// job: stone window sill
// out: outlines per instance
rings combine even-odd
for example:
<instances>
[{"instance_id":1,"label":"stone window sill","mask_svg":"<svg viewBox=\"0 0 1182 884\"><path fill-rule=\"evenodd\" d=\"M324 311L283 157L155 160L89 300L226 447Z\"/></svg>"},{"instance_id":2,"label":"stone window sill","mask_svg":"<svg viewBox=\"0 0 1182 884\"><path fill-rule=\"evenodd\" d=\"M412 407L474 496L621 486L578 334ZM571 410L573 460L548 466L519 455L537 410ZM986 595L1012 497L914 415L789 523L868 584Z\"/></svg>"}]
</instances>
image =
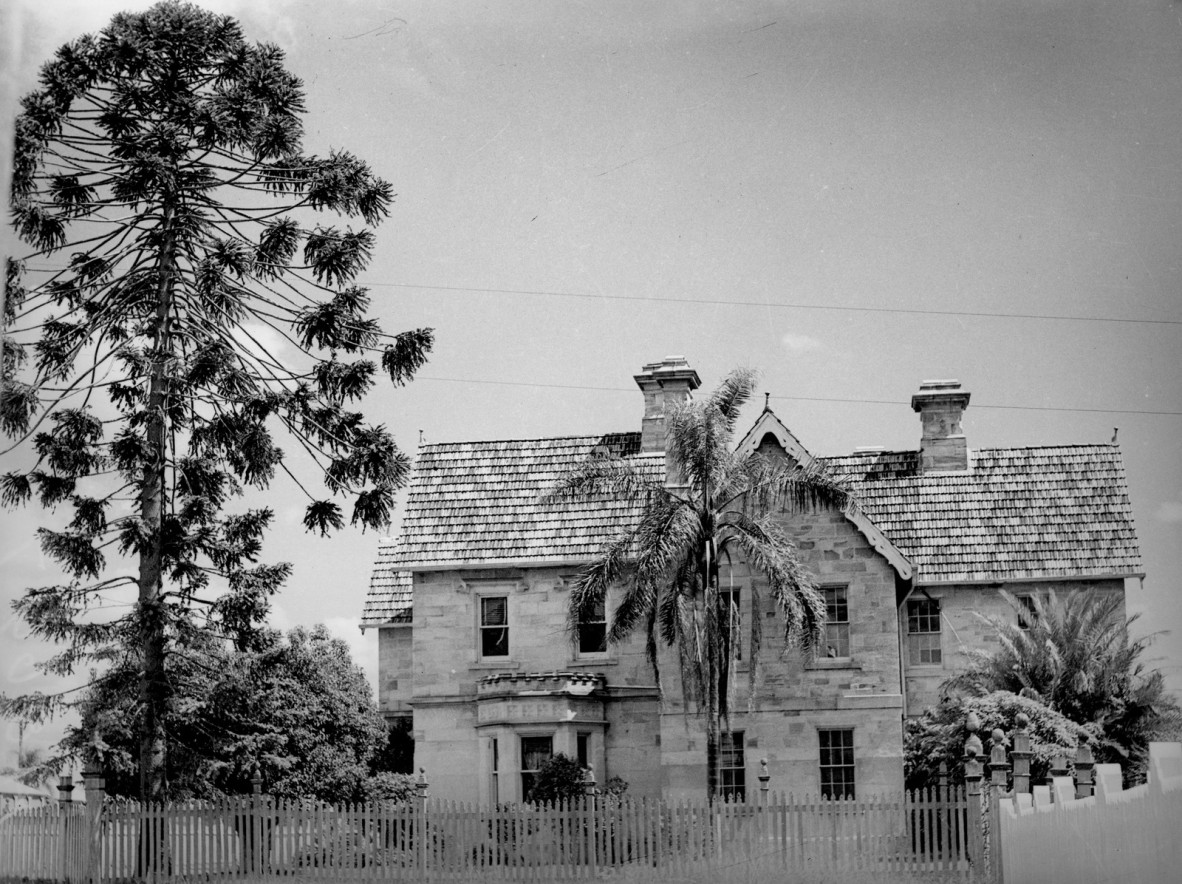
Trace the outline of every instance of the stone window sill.
<instances>
[{"instance_id":1,"label":"stone window sill","mask_svg":"<svg viewBox=\"0 0 1182 884\"><path fill-rule=\"evenodd\" d=\"M503 670L512 671L520 669L520 663L507 659L502 660L484 660L469 664L469 670Z\"/></svg>"},{"instance_id":2,"label":"stone window sill","mask_svg":"<svg viewBox=\"0 0 1182 884\"><path fill-rule=\"evenodd\" d=\"M567 662L566 666L575 668L584 667L596 668L608 666L614 666L618 665L618 660L604 656L602 657L581 657Z\"/></svg>"}]
</instances>

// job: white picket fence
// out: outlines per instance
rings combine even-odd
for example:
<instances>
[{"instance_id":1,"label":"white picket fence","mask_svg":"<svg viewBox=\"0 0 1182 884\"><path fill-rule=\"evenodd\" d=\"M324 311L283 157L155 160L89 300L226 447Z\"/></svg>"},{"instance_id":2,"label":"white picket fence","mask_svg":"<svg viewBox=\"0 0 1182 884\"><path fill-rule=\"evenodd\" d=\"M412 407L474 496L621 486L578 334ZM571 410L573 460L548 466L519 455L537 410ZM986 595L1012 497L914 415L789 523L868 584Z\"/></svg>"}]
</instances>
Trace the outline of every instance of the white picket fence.
<instances>
[{"instance_id":1,"label":"white picket fence","mask_svg":"<svg viewBox=\"0 0 1182 884\"><path fill-rule=\"evenodd\" d=\"M1003 884L1106 884L1117 881L1127 884L1155 884L1182 879L1182 743L1151 743L1148 782L1124 791L1119 764L1096 765L1096 794L1086 798L1075 798L1075 785L1070 777L1055 777L1051 786L1036 787L1033 793L1003 800L999 809L1001 866Z\"/></svg>"},{"instance_id":2,"label":"white picket fence","mask_svg":"<svg viewBox=\"0 0 1182 884\"><path fill-rule=\"evenodd\" d=\"M582 799L552 807L522 806L487 808L435 800L334 806L256 796L242 800L145 806L107 802L100 808L50 808L19 811L0 820L0 880L39 879L64 882L223 880L298 878L312 880L550 880L611 878L642 880L730 880L768 871L778 880L786 873L802 879L882 880L882 874L940 873L940 880L972 880L964 790L943 788L893 797L840 800L773 794L749 804Z\"/></svg>"}]
</instances>

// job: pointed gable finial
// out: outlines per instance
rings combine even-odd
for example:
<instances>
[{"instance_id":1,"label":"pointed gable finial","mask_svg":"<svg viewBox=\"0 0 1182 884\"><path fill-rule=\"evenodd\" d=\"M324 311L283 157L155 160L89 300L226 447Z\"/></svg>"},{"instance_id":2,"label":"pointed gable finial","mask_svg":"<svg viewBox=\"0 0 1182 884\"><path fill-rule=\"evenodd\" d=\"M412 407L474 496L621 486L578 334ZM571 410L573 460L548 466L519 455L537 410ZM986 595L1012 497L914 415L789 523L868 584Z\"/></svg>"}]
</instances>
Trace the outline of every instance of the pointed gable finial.
<instances>
[{"instance_id":1,"label":"pointed gable finial","mask_svg":"<svg viewBox=\"0 0 1182 884\"><path fill-rule=\"evenodd\" d=\"M1117 445L1117 439L1119 431L1119 427L1114 427L1114 431L1111 440L1110 444Z\"/></svg>"},{"instance_id":2,"label":"pointed gable finial","mask_svg":"<svg viewBox=\"0 0 1182 884\"><path fill-rule=\"evenodd\" d=\"M765 391L765 402L764 411L770 411L770 393Z\"/></svg>"}]
</instances>

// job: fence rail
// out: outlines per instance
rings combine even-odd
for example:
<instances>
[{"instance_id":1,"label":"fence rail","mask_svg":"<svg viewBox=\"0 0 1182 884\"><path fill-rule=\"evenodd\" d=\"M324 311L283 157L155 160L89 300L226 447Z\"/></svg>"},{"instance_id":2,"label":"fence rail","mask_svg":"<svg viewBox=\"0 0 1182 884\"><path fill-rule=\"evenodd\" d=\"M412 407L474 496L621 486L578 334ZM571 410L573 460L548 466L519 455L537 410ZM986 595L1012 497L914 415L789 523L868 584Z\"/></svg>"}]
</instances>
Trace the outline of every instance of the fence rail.
<instances>
[{"instance_id":1,"label":"fence rail","mask_svg":"<svg viewBox=\"0 0 1182 884\"><path fill-rule=\"evenodd\" d=\"M713 805L588 797L555 806L480 807L428 799L401 805L390 803L339 805L280 800L258 795L241 800L150 805L106 803L97 808L53 807L21 810L0 819L0 881L26 878L71 882L274 879L389 880L552 880L632 876L645 880L684 877L722 869L790 869L829 873L941 872L945 879L972 880L964 790L943 789L853 801L773 793L757 803Z\"/></svg>"}]
</instances>

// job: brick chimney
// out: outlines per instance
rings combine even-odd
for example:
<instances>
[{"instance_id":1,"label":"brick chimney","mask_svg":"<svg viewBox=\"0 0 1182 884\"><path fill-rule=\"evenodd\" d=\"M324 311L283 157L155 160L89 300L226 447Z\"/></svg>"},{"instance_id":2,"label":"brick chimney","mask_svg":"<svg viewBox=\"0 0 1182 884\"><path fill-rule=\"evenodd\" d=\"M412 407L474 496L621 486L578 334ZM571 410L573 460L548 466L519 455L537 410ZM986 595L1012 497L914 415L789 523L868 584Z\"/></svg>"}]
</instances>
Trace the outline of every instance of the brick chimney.
<instances>
[{"instance_id":1,"label":"brick chimney","mask_svg":"<svg viewBox=\"0 0 1182 884\"><path fill-rule=\"evenodd\" d=\"M925 473L968 470L968 449L961 425L963 413L969 402L970 394L962 389L958 380L926 380L921 383L919 392L912 396L911 407L921 415L922 431L920 451L920 471Z\"/></svg>"},{"instance_id":2,"label":"brick chimney","mask_svg":"<svg viewBox=\"0 0 1182 884\"><path fill-rule=\"evenodd\" d=\"M684 356L667 356L660 362L648 364L634 378L644 395L644 416L642 422L641 452L665 452L665 414L675 406L688 400L692 391L701 386L698 374L688 364Z\"/></svg>"}]
</instances>

